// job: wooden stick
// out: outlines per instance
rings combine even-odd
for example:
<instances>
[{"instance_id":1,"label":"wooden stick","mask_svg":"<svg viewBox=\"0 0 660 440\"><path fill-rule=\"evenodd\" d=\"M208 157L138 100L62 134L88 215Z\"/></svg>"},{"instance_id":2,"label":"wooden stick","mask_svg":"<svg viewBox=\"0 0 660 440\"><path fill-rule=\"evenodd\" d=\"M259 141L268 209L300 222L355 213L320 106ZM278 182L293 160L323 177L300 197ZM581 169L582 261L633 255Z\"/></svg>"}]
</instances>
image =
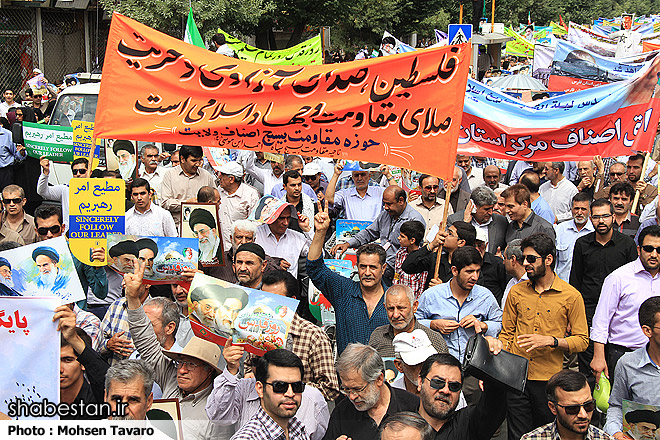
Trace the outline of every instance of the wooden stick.
<instances>
[{"instance_id":1,"label":"wooden stick","mask_svg":"<svg viewBox=\"0 0 660 440\"><path fill-rule=\"evenodd\" d=\"M450 204L450 199L452 187L451 180L447 184L444 211L443 218L439 227L439 231L444 231L446 227L447 221L448 211ZM435 269L433 278L437 278L439 270L441 255L443 247L444 246L440 245L437 250L436 259Z\"/></svg>"},{"instance_id":2,"label":"wooden stick","mask_svg":"<svg viewBox=\"0 0 660 440\"><path fill-rule=\"evenodd\" d=\"M92 142L89 155L88 158L88 166L91 174L91 172L93 164L94 155L96 144L96 138L94 135L92 138ZM101 152L99 152L99 155L101 155Z\"/></svg>"},{"instance_id":3,"label":"wooden stick","mask_svg":"<svg viewBox=\"0 0 660 440\"><path fill-rule=\"evenodd\" d=\"M650 156L650 152L646 152L640 177L639 181L644 181L649 160ZM633 204L631 210L631 214L635 214L639 200L641 194L639 190L636 190L634 199Z\"/></svg>"},{"instance_id":4,"label":"wooden stick","mask_svg":"<svg viewBox=\"0 0 660 440\"><path fill-rule=\"evenodd\" d=\"M464 4L460 3L459 8L459 24L462 24L463 22L463 5ZM472 31L475 32L475 30Z\"/></svg>"}]
</instances>

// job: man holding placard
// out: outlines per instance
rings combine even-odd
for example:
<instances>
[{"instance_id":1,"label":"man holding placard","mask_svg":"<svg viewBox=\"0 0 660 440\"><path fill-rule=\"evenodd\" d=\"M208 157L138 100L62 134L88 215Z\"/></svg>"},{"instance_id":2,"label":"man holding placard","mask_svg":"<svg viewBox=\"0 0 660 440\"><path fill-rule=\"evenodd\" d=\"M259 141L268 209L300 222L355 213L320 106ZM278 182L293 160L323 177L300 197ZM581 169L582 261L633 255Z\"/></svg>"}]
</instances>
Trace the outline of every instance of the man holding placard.
<instances>
[{"instance_id":1,"label":"man holding placard","mask_svg":"<svg viewBox=\"0 0 660 440\"><path fill-rule=\"evenodd\" d=\"M37 193L45 199L61 203L63 217L69 219L69 190L68 185L63 184L55 185L49 185L50 162L47 156L43 156L40 160L42 171L37 184ZM89 178L89 163L87 158L76 158L71 164L73 178Z\"/></svg>"}]
</instances>

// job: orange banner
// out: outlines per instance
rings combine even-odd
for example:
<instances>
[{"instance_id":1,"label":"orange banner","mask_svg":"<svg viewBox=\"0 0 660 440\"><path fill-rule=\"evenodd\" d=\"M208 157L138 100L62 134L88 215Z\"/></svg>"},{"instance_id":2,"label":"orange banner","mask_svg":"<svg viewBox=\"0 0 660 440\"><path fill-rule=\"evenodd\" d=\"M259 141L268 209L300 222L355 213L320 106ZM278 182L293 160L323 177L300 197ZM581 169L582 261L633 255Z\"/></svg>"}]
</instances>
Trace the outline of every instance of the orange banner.
<instances>
[{"instance_id":1,"label":"orange banner","mask_svg":"<svg viewBox=\"0 0 660 440\"><path fill-rule=\"evenodd\" d=\"M106 52L95 124L95 136L102 138L115 138L320 156L384 163L448 178L452 177L466 86L470 54L469 44L436 48L368 60L317 66L274 66L252 63L227 57L185 43L118 14L113 14Z\"/></svg>"},{"instance_id":2,"label":"orange banner","mask_svg":"<svg viewBox=\"0 0 660 440\"><path fill-rule=\"evenodd\" d=\"M660 44L653 43L644 41L642 41L643 48L643 52L649 52L657 50L660 50Z\"/></svg>"}]
</instances>

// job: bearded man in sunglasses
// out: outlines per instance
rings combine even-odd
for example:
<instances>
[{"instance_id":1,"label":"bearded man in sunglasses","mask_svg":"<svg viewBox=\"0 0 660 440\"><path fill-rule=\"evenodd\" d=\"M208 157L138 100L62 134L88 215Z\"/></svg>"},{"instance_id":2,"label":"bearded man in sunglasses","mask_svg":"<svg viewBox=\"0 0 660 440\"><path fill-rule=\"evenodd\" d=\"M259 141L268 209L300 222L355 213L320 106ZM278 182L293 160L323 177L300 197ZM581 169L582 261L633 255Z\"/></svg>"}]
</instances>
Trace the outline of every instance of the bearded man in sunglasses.
<instances>
[{"instance_id":1,"label":"bearded man in sunglasses","mask_svg":"<svg viewBox=\"0 0 660 440\"><path fill-rule=\"evenodd\" d=\"M528 379L524 392L513 391L508 394L508 410L507 419L509 440L518 440L524 434L552 421L554 417L549 407L545 390L548 380L563 368L564 352L579 353L587 349L589 338L584 303L581 293L557 276L554 270L556 258L556 249L554 239L542 232L531 234L521 242L522 262L529 279L512 287L505 304L502 321L502 331L499 337L506 350L529 359Z\"/></svg>"},{"instance_id":2,"label":"bearded man in sunglasses","mask_svg":"<svg viewBox=\"0 0 660 440\"><path fill-rule=\"evenodd\" d=\"M597 403L593 398L586 376L579 372L568 370L563 370L551 377L546 387L549 409L555 417L554 421L538 428L522 436L521 440L543 440L548 439L571 440L579 438L593 440L608 440L613 439L610 435L590 424Z\"/></svg>"}]
</instances>

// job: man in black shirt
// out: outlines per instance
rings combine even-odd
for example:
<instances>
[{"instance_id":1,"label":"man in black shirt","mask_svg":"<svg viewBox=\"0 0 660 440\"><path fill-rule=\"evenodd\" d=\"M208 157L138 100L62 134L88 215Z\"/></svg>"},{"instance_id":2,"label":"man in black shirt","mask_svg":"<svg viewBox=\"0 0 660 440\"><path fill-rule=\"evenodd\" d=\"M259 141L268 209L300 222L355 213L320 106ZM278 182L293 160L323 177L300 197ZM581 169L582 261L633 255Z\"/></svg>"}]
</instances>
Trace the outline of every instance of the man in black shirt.
<instances>
[{"instance_id":1,"label":"man in black shirt","mask_svg":"<svg viewBox=\"0 0 660 440\"><path fill-rule=\"evenodd\" d=\"M374 348L366 345L354 343L348 345L339 358L336 367L342 382L340 390L347 398L340 401L332 412L324 440L335 440L341 436L345 436L353 440L372 440L378 438L378 431L381 424L388 416L403 411L416 411L419 406L419 398L404 390L390 387L385 380L385 368L383 360Z\"/></svg>"},{"instance_id":2,"label":"man in black shirt","mask_svg":"<svg viewBox=\"0 0 660 440\"><path fill-rule=\"evenodd\" d=\"M456 411L463 382L461 366L460 362L450 354L437 354L429 357L424 363L420 372L419 383L421 402L419 413L431 426L436 432L435 440L489 440L504 421L506 414L506 404L507 394L505 389L488 382L484 382L484 393L476 405L466 407ZM486 336L491 352L496 355L501 351L502 343L496 339Z\"/></svg>"},{"instance_id":3,"label":"man in black shirt","mask_svg":"<svg viewBox=\"0 0 660 440\"><path fill-rule=\"evenodd\" d=\"M613 228L614 220L614 209L612 203L606 199L599 199L591 203L591 221L594 227L595 231L579 238L575 245L569 283L582 294L584 301L588 326L591 327L593 317L599 298L604 279L613 271L637 258L638 254L634 241L626 235L621 233ZM579 370L586 375L591 386L594 387L595 379L591 372L590 363L593 357L593 342L592 341L586 351L578 354Z\"/></svg>"}]
</instances>

